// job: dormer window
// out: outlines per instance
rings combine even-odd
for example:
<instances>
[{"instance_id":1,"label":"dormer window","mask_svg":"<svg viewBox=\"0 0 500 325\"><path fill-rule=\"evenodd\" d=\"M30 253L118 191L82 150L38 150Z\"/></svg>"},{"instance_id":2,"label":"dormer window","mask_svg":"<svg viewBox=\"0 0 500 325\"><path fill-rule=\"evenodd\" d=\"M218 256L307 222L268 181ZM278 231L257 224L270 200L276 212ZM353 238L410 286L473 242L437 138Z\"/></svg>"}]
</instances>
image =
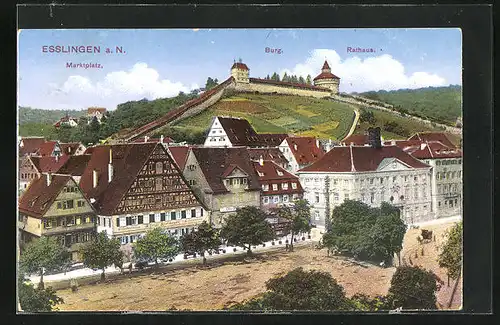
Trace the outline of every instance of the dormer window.
<instances>
[{"instance_id":1,"label":"dormer window","mask_svg":"<svg viewBox=\"0 0 500 325\"><path fill-rule=\"evenodd\" d=\"M259 171L258 174L261 178L262 177L264 176L264 173Z\"/></svg>"},{"instance_id":2,"label":"dormer window","mask_svg":"<svg viewBox=\"0 0 500 325\"><path fill-rule=\"evenodd\" d=\"M277 191L278 189L278 185L276 184L272 184L273 191Z\"/></svg>"},{"instance_id":3,"label":"dormer window","mask_svg":"<svg viewBox=\"0 0 500 325\"><path fill-rule=\"evenodd\" d=\"M279 176L283 176L284 175L282 171L278 170L276 170L278 175Z\"/></svg>"},{"instance_id":4,"label":"dormer window","mask_svg":"<svg viewBox=\"0 0 500 325\"><path fill-rule=\"evenodd\" d=\"M269 191L269 185L267 184L263 184L262 187L263 191Z\"/></svg>"},{"instance_id":5,"label":"dormer window","mask_svg":"<svg viewBox=\"0 0 500 325\"><path fill-rule=\"evenodd\" d=\"M288 190L288 183L282 183L282 189L284 190Z\"/></svg>"},{"instance_id":6,"label":"dormer window","mask_svg":"<svg viewBox=\"0 0 500 325\"><path fill-rule=\"evenodd\" d=\"M297 189L297 183L292 183L292 189Z\"/></svg>"}]
</instances>

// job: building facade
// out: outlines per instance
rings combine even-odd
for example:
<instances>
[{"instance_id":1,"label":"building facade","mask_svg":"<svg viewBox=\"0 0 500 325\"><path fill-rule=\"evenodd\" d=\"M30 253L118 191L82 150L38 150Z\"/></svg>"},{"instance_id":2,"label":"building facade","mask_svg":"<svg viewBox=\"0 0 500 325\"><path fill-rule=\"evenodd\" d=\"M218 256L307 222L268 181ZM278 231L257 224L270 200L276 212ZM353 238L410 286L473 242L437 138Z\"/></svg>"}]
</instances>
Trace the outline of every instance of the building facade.
<instances>
[{"instance_id":1,"label":"building facade","mask_svg":"<svg viewBox=\"0 0 500 325\"><path fill-rule=\"evenodd\" d=\"M207 211L188 185L181 172L162 144L149 142L143 143L93 147L90 153L92 155L80 180L80 185L93 204L98 214L97 225L97 232L104 231L109 237L118 238L122 244L129 244L144 236L148 229L159 227L177 237L196 229L198 225L209 217Z\"/></svg>"},{"instance_id":2,"label":"building facade","mask_svg":"<svg viewBox=\"0 0 500 325\"><path fill-rule=\"evenodd\" d=\"M96 227L96 213L92 206L83 194L75 180L70 175L52 174L44 173L41 178L36 178L19 200L19 206L18 225L21 243L26 243L33 239L43 236L54 236L66 247L71 251L73 261L78 261L80 257L78 252L82 245L88 242L95 235Z\"/></svg>"},{"instance_id":3,"label":"building facade","mask_svg":"<svg viewBox=\"0 0 500 325\"><path fill-rule=\"evenodd\" d=\"M278 147L288 161L287 170L292 173L296 173L300 169L310 165L322 157L325 153L318 140L313 137L308 137L288 136L282 141Z\"/></svg>"}]
</instances>

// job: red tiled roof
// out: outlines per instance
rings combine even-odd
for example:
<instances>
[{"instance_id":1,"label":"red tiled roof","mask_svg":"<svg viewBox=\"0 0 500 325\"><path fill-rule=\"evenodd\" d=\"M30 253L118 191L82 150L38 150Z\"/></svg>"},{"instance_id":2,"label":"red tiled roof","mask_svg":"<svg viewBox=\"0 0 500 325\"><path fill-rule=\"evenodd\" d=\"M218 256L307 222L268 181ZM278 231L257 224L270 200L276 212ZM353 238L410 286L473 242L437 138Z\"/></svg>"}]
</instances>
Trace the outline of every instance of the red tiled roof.
<instances>
[{"instance_id":1,"label":"red tiled roof","mask_svg":"<svg viewBox=\"0 0 500 325\"><path fill-rule=\"evenodd\" d=\"M68 155L73 155L76 151L80 145L80 143L78 142L74 142L72 143L59 143L62 153Z\"/></svg>"},{"instance_id":2,"label":"red tiled roof","mask_svg":"<svg viewBox=\"0 0 500 325\"><path fill-rule=\"evenodd\" d=\"M278 81L265 79L253 78L249 78L250 83L260 83L271 84L284 87L288 87L304 89L316 90L317 91L330 92L330 90L326 88L317 86L303 84L287 82Z\"/></svg>"},{"instance_id":3,"label":"red tiled roof","mask_svg":"<svg viewBox=\"0 0 500 325\"><path fill-rule=\"evenodd\" d=\"M311 164L319 159L324 156L325 153L322 148L317 146L316 139L313 137L293 137L291 136L286 138L289 147L296 160L299 165L306 165Z\"/></svg>"},{"instance_id":4,"label":"red tiled roof","mask_svg":"<svg viewBox=\"0 0 500 325\"><path fill-rule=\"evenodd\" d=\"M44 156L48 156L52 155L56 145L57 145L57 141L47 141L40 145L38 152L39 155Z\"/></svg>"},{"instance_id":5,"label":"red tiled roof","mask_svg":"<svg viewBox=\"0 0 500 325\"><path fill-rule=\"evenodd\" d=\"M231 68L231 69L238 68L238 69L247 70L248 72L249 69L247 65L243 63L239 62L235 62Z\"/></svg>"},{"instance_id":6,"label":"red tiled roof","mask_svg":"<svg viewBox=\"0 0 500 325\"><path fill-rule=\"evenodd\" d=\"M246 148L242 147L233 147L229 148L215 147L193 147L191 149L210 187L215 194L226 193L227 190L223 182L223 175L231 165L236 166L249 175L248 186L248 190L260 190L260 186L257 174L254 169Z\"/></svg>"},{"instance_id":7,"label":"red tiled roof","mask_svg":"<svg viewBox=\"0 0 500 325\"><path fill-rule=\"evenodd\" d=\"M233 146L278 146L287 136L287 134L259 134L255 131L247 120L243 119L223 117L218 117L219 122L220 122Z\"/></svg>"},{"instance_id":8,"label":"red tiled roof","mask_svg":"<svg viewBox=\"0 0 500 325\"><path fill-rule=\"evenodd\" d=\"M364 146L349 146L345 147L334 147L320 159L308 167L303 168L298 172L357 172L376 171L383 159L388 158L395 158L413 168L426 168L430 166L420 161L396 146L384 146L380 148L376 148Z\"/></svg>"},{"instance_id":9,"label":"red tiled roof","mask_svg":"<svg viewBox=\"0 0 500 325\"><path fill-rule=\"evenodd\" d=\"M136 139L130 142L134 143L142 143L146 142L144 137L141 137ZM161 138L149 138L148 136L147 142L153 142L157 143L160 142ZM163 142L164 143L171 143L175 141L172 138L168 137L164 137Z\"/></svg>"},{"instance_id":10,"label":"red tiled roof","mask_svg":"<svg viewBox=\"0 0 500 325\"><path fill-rule=\"evenodd\" d=\"M277 148L249 148L248 151L249 155L252 160L259 160L262 155L262 160L270 160L277 164L278 165L288 165L288 161L281 151Z\"/></svg>"},{"instance_id":11,"label":"red tiled roof","mask_svg":"<svg viewBox=\"0 0 500 325\"><path fill-rule=\"evenodd\" d=\"M415 134L408 139L409 140L431 141L438 141L447 146L452 148L456 147L449 139L446 135L445 133L439 132L421 132Z\"/></svg>"},{"instance_id":12,"label":"red tiled roof","mask_svg":"<svg viewBox=\"0 0 500 325\"><path fill-rule=\"evenodd\" d=\"M45 143L45 138L41 137L22 137L19 146L19 156L23 156L29 154L36 154L43 143ZM23 146L21 147L20 145L22 141Z\"/></svg>"},{"instance_id":13,"label":"red tiled roof","mask_svg":"<svg viewBox=\"0 0 500 325\"><path fill-rule=\"evenodd\" d=\"M257 173L259 178L259 182L263 185L265 184L269 185L269 191L264 192L265 195L286 194L303 193L303 190L300 184L298 177L290 173L283 168L273 162L269 160L265 160L261 166L259 162L253 162L253 166ZM288 183L288 190L283 190L281 186L282 183ZM278 190L274 191L272 189L272 184L278 184ZM297 183L297 188L293 190L291 183ZM278 173L279 170L282 174L281 177Z\"/></svg>"},{"instance_id":14,"label":"red tiled roof","mask_svg":"<svg viewBox=\"0 0 500 325\"><path fill-rule=\"evenodd\" d=\"M74 176L79 176L83 175L84 172L91 157L91 155L89 154L85 154L81 155L75 155L69 156L69 157L62 167L57 171L62 174L66 174Z\"/></svg>"},{"instance_id":15,"label":"red tiled roof","mask_svg":"<svg viewBox=\"0 0 500 325\"><path fill-rule=\"evenodd\" d=\"M38 178L34 179L30 184L19 200L19 211L34 217L42 217L47 211L63 188L72 177L68 175L51 175L51 181L49 186L47 186L47 175L45 174Z\"/></svg>"},{"instance_id":16,"label":"red tiled roof","mask_svg":"<svg viewBox=\"0 0 500 325\"><path fill-rule=\"evenodd\" d=\"M330 72L323 72L321 73L312 80L329 79L340 79L339 77L335 75Z\"/></svg>"},{"instance_id":17,"label":"red tiled roof","mask_svg":"<svg viewBox=\"0 0 500 325\"><path fill-rule=\"evenodd\" d=\"M418 159L435 159L454 158L458 158L462 157L462 151L454 147L450 147L445 145L439 141L431 141L409 140L400 140L398 141L385 141L383 145L390 145L393 143L407 153Z\"/></svg>"},{"instance_id":18,"label":"red tiled roof","mask_svg":"<svg viewBox=\"0 0 500 325\"><path fill-rule=\"evenodd\" d=\"M342 144L349 145L352 143L354 145L359 145L361 146L369 143L369 139L368 135L364 134L353 134L341 141Z\"/></svg>"},{"instance_id":19,"label":"red tiled roof","mask_svg":"<svg viewBox=\"0 0 500 325\"><path fill-rule=\"evenodd\" d=\"M322 70L325 69L330 69L330 67L327 61L325 60L324 64L323 65Z\"/></svg>"},{"instance_id":20,"label":"red tiled roof","mask_svg":"<svg viewBox=\"0 0 500 325\"><path fill-rule=\"evenodd\" d=\"M39 172L49 172L54 173L59 172L59 170L68 160L71 156L65 155L63 155L58 157L46 156L39 157L39 156L30 157L31 160Z\"/></svg>"},{"instance_id":21,"label":"red tiled roof","mask_svg":"<svg viewBox=\"0 0 500 325\"><path fill-rule=\"evenodd\" d=\"M184 170L190 147L188 146L172 146L168 147L168 149L175 162L181 171Z\"/></svg>"}]
</instances>

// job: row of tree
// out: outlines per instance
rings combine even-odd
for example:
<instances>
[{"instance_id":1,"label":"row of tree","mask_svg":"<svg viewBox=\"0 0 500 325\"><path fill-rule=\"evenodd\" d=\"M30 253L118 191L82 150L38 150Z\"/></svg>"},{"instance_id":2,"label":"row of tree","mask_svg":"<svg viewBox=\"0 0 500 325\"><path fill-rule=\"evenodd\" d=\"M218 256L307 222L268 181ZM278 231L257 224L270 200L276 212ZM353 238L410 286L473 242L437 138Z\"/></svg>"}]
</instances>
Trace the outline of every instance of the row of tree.
<instances>
[{"instance_id":1,"label":"row of tree","mask_svg":"<svg viewBox=\"0 0 500 325\"><path fill-rule=\"evenodd\" d=\"M312 85L312 79L311 75L307 75L306 79L302 76L293 75L289 75L285 72L281 78L278 73L274 72L271 76L267 75L265 78L266 80L270 80L286 82L301 84L308 85Z\"/></svg>"}]
</instances>

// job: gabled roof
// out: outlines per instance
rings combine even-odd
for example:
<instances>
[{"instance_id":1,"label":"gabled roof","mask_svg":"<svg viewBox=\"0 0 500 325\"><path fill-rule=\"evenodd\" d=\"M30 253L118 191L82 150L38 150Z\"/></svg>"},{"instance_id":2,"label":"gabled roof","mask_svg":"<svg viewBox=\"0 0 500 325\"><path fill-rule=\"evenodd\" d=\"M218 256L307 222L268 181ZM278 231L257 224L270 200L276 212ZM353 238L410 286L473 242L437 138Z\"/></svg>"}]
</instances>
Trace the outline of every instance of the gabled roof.
<instances>
[{"instance_id":1,"label":"gabled roof","mask_svg":"<svg viewBox=\"0 0 500 325\"><path fill-rule=\"evenodd\" d=\"M292 182L297 184L297 188L293 189L290 184L287 190L283 190L281 186L279 186L277 191L273 191L271 185L268 191L265 192L266 195L279 194L285 194L302 193L303 191L298 177L290 173L283 168L273 162L269 160L265 160L262 165L258 162L253 161L253 166L256 171L260 181L261 185L266 184L281 184L287 182ZM281 175L277 173L281 171Z\"/></svg>"},{"instance_id":2,"label":"gabled roof","mask_svg":"<svg viewBox=\"0 0 500 325\"><path fill-rule=\"evenodd\" d=\"M51 156L55 148L58 144L57 141L47 141L40 145L38 152L38 155L43 156Z\"/></svg>"},{"instance_id":3,"label":"gabled roof","mask_svg":"<svg viewBox=\"0 0 500 325\"><path fill-rule=\"evenodd\" d=\"M234 164L230 164L222 174L221 176L222 178L226 178L228 177L236 171L240 171L241 172L246 176L248 176L248 174L243 170L236 165Z\"/></svg>"},{"instance_id":4,"label":"gabled roof","mask_svg":"<svg viewBox=\"0 0 500 325\"><path fill-rule=\"evenodd\" d=\"M458 158L462 157L462 151L454 147L450 147L445 145L439 141L431 141L409 140L401 140L397 141L388 141L384 142L384 145L389 145L393 144L397 146L407 153L418 159L435 159L454 158Z\"/></svg>"},{"instance_id":5,"label":"gabled roof","mask_svg":"<svg viewBox=\"0 0 500 325\"><path fill-rule=\"evenodd\" d=\"M248 121L244 119L225 117L217 117L226 134L233 146L278 146L287 136L287 134L258 134L252 127Z\"/></svg>"},{"instance_id":6,"label":"gabled roof","mask_svg":"<svg viewBox=\"0 0 500 325\"><path fill-rule=\"evenodd\" d=\"M74 176L79 176L83 175L84 172L91 157L92 156L88 154L85 154L81 155L72 155L67 157L69 157L62 167L60 168L58 172L62 174L66 174Z\"/></svg>"},{"instance_id":7,"label":"gabled roof","mask_svg":"<svg viewBox=\"0 0 500 325\"><path fill-rule=\"evenodd\" d=\"M426 142L433 141L438 141L442 143L444 145L449 147L454 148L456 147L443 132L419 132L407 139L409 140L413 140L428 141Z\"/></svg>"},{"instance_id":8,"label":"gabled roof","mask_svg":"<svg viewBox=\"0 0 500 325\"><path fill-rule=\"evenodd\" d=\"M352 143L354 145L362 146L369 143L369 138L367 134L352 134L341 141L342 144L349 145Z\"/></svg>"},{"instance_id":9,"label":"gabled roof","mask_svg":"<svg viewBox=\"0 0 500 325\"><path fill-rule=\"evenodd\" d=\"M41 156L43 157L36 156L28 157L32 162L39 172L59 173L60 168L64 165L71 156L63 155L58 157L48 156Z\"/></svg>"},{"instance_id":10,"label":"gabled roof","mask_svg":"<svg viewBox=\"0 0 500 325\"><path fill-rule=\"evenodd\" d=\"M70 180L72 176L55 174L51 175L51 181L49 186L47 186L47 174L43 174L42 177L34 179L19 200L19 211L34 217L42 217L48 210L63 188Z\"/></svg>"},{"instance_id":11,"label":"gabled roof","mask_svg":"<svg viewBox=\"0 0 500 325\"><path fill-rule=\"evenodd\" d=\"M286 140L290 149L296 160L299 165L307 165L311 164L321 158L325 154L322 148L317 146L316 138L312 137L302 137L288 136Z\"/></svg>"},{"instance_id":12,"label":"gabled roof","mask_svg":"<svg viewBox=\"0 0 500 325\"><path fill-rule=\"evenodd\" d=\"M248 148L248 153L251 159L254 160L259 160L261 156L263 160L270 160L277 164L278 165L286 165L289 163L288 161L281 151L277 148Z\"/></svg>"},{"instance_id":13,"label":"gabled roof","mask_svg":"<svg viewBox=\"0 0 500 325\"><path fill-rule=\"evenodd\" d=\"M330 69L330 67L327 61L325 59L325 61L322 67L322 71L324 69Z\"/></svg>"},{"instance_id":14,"label":"gabled roof","mask_svg":"<svg viewBox=\"0 0 500 325\"><path fill-rule=\"evenodd\" d=\"M367 146L349 146L345 147L334 147L320 159L311 165L300 170L297 172L361 172L376 171L382 161L386 158L395 158L412 168L429 168L430 166L420 161L396 146L384 146L380 148L375 148Z\"/></svg>"},{"instance_id":15,"label":"gabled roof","mask_svg":"<svg viewBox=\"0 0 500 325\"><path fill-rule=\"evenodd\" d=\"M77 142L74 142L70 143L59 143L59 145L63 154L68 155L73 155L77 150L81 144L82 143Z\"/></svg>"},{"instance_id":16,"label":"gabled roof","mask_svg":"<svg viewBox=\"0 0 500 325\"><path fill-rule=\"evenodd\" d=\"M231 165L236 166L247 174L249 175L248 184L248 190L260 190L260 186L257 174L254 169L246 148L242 147L221 148L215 147L193 147L191 149L210 187L215 194L226 193L227 190L223 182L223 175Z\"/></svg>"},{"instance_id":17,"label":"gabled roof","mask_svg":"<svg viewBox=\"0 0 500 325\"><path fill-rule=\"evenodd\" d=\"M246 70L248 71L249 69L247 65L243 63L239 62L235 62L231 68L231 69L238 68L236 69Z\"/></svg>"},{"instance_id":18,"label":"gabled roof","mask_svg":"<svg viewBox=\"0 0 500 325\"><path fill-rule=\"evenodd\" d=\"M19 156L23 156L29 154L36 154L43 143L45 143L45 138L43 137L23 137L20 142L19 145ZM21 142L22 144L24 146L21 146Z\"/></svg>"},{"instance_id":19,"label":"gabled roof","mask_svg":"<svg viewBox=\"0 0 500 325\"><path fill-rule=\"evenodd\" d=\"M181 171L184 170L184 169L189 152L190 147L188 146L170 146L167 148L175 162Z\"/></svg>"}]
</instances>

